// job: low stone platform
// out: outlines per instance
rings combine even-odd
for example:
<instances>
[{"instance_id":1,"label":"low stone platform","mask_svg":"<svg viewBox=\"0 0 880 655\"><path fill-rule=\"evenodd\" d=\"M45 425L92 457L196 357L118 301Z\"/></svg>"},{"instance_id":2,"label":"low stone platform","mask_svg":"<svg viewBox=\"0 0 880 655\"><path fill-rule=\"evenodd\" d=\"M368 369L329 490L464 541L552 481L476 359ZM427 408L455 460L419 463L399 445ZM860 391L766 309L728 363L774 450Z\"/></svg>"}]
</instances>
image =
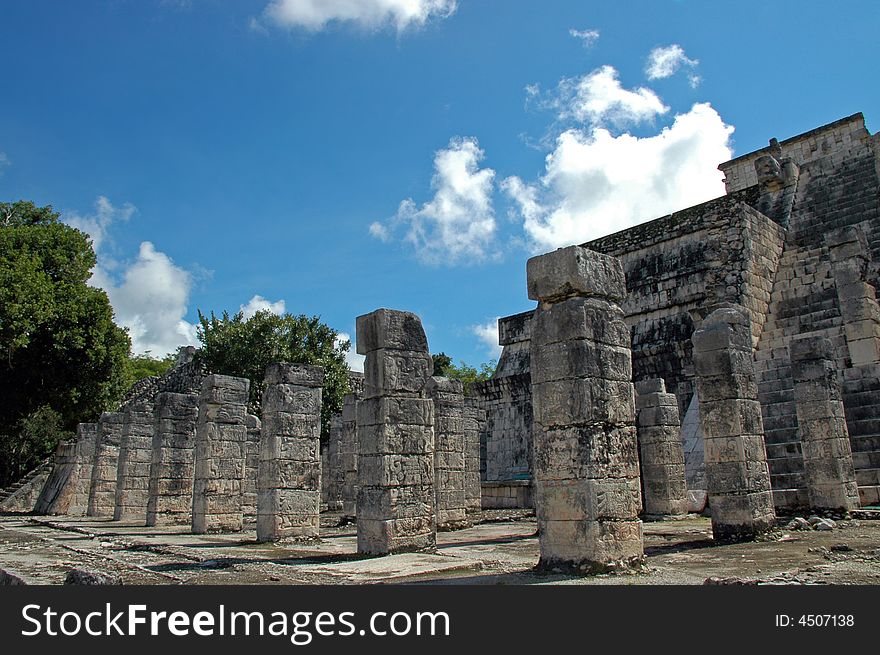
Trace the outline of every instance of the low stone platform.
<instances>
[{"instance_id":1,"label":"low stone platform","mask_svg":"<svg viewBox=\"0 0 880 655\"><path fill-rule=\"evenodd\" d=\"M382 557L358 556L354 526L338 526L340 513L322 513L322 539L318 542L259 544L253 531L230 534L193 535L186 526L144 527L136 524L84 517L41 517L18 514L0 515L0 568L32 584L61 584L70 569L78 568L120 576L124 584L366 584L389 583L517 584L702 584L710 578L736 582L771 584L880 584L880 521L867 518L837 522L837 528L828 532L776 530L762 542L716 546L711 540L710 519L692 515L680 520L643 524L648 571L640 574L604 575L586 578L534 571L539 555L535 518L524 512L502 516L497 512L483 512L484 521L466 530L438 533L436 554L409 553Z\"/></svg>"}]
</instances>

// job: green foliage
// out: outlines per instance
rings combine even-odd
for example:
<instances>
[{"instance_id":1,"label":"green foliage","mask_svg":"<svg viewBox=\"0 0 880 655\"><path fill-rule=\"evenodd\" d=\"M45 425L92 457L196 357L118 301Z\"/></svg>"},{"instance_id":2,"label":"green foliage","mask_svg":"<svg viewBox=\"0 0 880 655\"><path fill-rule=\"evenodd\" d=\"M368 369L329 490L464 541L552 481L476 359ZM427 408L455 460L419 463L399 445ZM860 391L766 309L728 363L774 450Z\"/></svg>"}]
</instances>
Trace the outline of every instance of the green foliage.
<instances>
[{"instance_id":1,"label":"green foliage","mask_svg":"<svg viewBox=\"0 0 880 655\"><path fill-rule=\"evenodd\" d=\"M30 429L29 417L38 417L44 430L51 424L45 418L50 410L57 414L59 430L72 430L78 422L93 420L116 401L125 390L125 364L130 345L127 333L114 324L112 311L106 292L87 285L96 259L87 235L58 221L58 214L49 206L40 208L29 202L19 201L14 203L0 203L0 436L0 450L15 458L5 462L0 473L0 486L7 484L27 467L50 453L54 445L22 430ZM30 445L16 443L23 439Z\"/></svg>"},{"instance_id":2,"label":"green foliage","mask_svg":"<svg viewBox=\"0 0 880 655\"><path fill-rule=\"evenodd\" d=\"M126 368L126 387L129 388L138 381L149 377L160 376L167 372L176 363L176 354L169 354L160 359L153 358L149 352L142 355L129 355Z\"/></svg>"},{"instance_id":3,"label":"green foliage","mask_svg":"<svg viewBox=\"0 0 880 655\"><path fill-rule=\"evenodd\" d=\"M453 366L452 358L442 352L432 355L433 363L433 369L432 376L442 377L446 376L445 371Z\"/></svg>"},{"instance_id":4,"label":"green foliage","mask_svg":"<svg viewBox=\"0 0 880 655\"><path fill-rule=\"evenodd\" d=\"M491 379L497 366L497 359L479 365L479 369L473 367L460 360L458 365L453 364L451 358L442 353L432 355L434 362L434 371L433 375L446 377L459 380L463 383L465 395L470 394L473 384Z\"/></svg>"},{"instance_id":5,"label":"green foliage","mask_svg":"<svg viewBox=\"0 0 880 655\"><path fill-rule=\"evenodd\" d=\"M53 452L60 441L72 437L75 433L64 429L62 416L51 408L44 405L19 421L14 430L15 438L0 438L0 477L11 482L37 466L48 454Z\"/></svg>"},{"instance_id":6,"label":"green foliage","mask_svg":"<svg viewBox=\"0 0 880 655\"><path fill-rule=\"evenodd\" d=\"M273 362L283 362L322 365L326 371L322 394L322 438L327 438L331 416L340 411L343 397L349 390L348 371L345 356L350 346L348 342L336 344L337 332L321 322L319 317L296 316L289 314L278 316L264 309L245 321L241 312L231 316L225 311L220 319L212 313L209 319L199 311L198 337L203 345L195 357L212 372L251 379L249 410L259 416L266 367Z\"/></svg>"}]
</instances>

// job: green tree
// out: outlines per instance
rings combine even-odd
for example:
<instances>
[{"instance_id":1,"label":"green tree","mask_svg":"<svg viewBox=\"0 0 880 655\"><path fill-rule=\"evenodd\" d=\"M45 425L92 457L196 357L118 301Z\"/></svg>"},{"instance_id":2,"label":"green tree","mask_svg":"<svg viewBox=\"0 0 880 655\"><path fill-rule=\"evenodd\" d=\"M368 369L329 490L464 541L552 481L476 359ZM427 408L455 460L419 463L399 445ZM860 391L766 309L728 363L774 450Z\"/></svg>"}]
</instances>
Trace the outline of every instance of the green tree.
<instances>
[{"instance_id":1,"label":"green tree","mask_svg":"<svg viewBox=\"0 0 880 655\"><path fill-rule=\"evenodd\" d=\"M246 320L241 312L231 316L225 311L220 319L212 313L209 319L199 311L198 337L203 345L195 356L211 372L251 379L249 410L259 416L266 367L273 362L303 363L323 366L326 371L322 393L322 438L327 439L331 415L340 412L343 397L349 390L348 371L345 356L350 346L349 342L337 343L337 332L321 322L319 317L294 316L288 313L280 317L264 309Z\"/></svg>"},{"instance_id":2,"label":"green tree","mask_svg":"<svg viewBox=\"0 0 880 655\"><path fill-rule=\"evenodd\" d=\"M0 450L9 455L0 462L0 486L6 485L52 452L59 439L47 436L54 415L59 431L72 431L78 422L94 420L121 396L125 388L125 365L131 343L126 332L113 323L113 314L106 292L87 285L96 259L87 235L60 222L51 206L39 207L25 200L12 203L0 203L0 384ZM21 439L30 439L28 447L22 447Z\"/></svg>"},{"instance_id":3,"label":"green tree","mask_svg":"<svg viewBox=\"0 0 880 655\"><path fill-rule=\"evenodd\" d=\"M445 371L453 367L453 362L451 358L443 352L432 355L433 363L433 369L432 376L444 377L446 375Z\"/></svg>"},{"instance_id":4,"label":"green tree","mask_svg":"<svg viewBox=\"0 0 880 655\"><path fill-rule=\"evenodd\" d=\"M460 380L463 384L465 394L470 394L474 383L485 381L491 378L497 366L497 360L493 360L480 364L478 369L460 360L458 365L453 364L451 358L441 352L432 356L434 363L434 375Z\"/></svg>"}]
</instances>

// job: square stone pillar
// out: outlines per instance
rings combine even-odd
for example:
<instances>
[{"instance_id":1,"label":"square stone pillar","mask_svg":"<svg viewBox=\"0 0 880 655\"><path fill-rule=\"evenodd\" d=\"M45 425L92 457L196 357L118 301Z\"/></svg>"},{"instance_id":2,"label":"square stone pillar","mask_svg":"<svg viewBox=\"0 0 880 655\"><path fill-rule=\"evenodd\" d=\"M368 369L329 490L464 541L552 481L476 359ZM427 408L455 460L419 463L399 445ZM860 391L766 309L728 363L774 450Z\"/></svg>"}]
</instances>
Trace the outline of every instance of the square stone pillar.
<instances>
[{"instance_id":1,"label":"square stone pillar","mask_svg":"<svg viewBox=\"0 0 880 655\"><path fill-rule=\"evenodd\" d=\"M856 366L880 362L880 306L877 301L875 288L865 280L871 257L870 248L864 231L858 226L849 226L827 234L826 239L830 253L839 306L852 364Z\"/></svg>"},{"instance_id":2,"label":"square stone pillar","mask_svg":"<svg viewBox=\"0 0 880 655\"><path fill-rule=\"evenodd\" d=\"M98 435L98 423L81 423L77 425L76 452L76 473L72 497L68 511L68 515L75 516L84 516L87 512L92 480L92 474Z\"/></svg>"},{"instance_id":3,"label":"square stone pillar","mask_svg":"<svg viewBox=\"0 0 880 655\"><path fill-rule=\"evenodd\" d=\"M848 511L859 507L859 497L841 391L836 369L834 349L829 339L819 336L795 337L790 344L790 351L796 408L803 455L805 479L811 507L817 509Z\"/></svg>"},{"instance_id":4,"label":"square stone pillar","mask_svg":"<svg viewBox=\"0 0 880 655\"><path fill-rule=\"evenodd\" d=\"M731 307L714 310L693 335L693 357L704 442L705 467L714 539L721 541L736 541L749 540L774 527L776 520L765 448L763 423L754 370L750 323L744 313Z\"/></svg>"},{"instance_id":5,"label":"square stone pillar","mask_svg":"<svg viewBox=\"0 0 880 655\"><path fill-rule=\"evenodd\" d=\"M427 385L427 392L434 404L434 422L435 444L434 462L435 474L435 503L438 530L453 530L465 528L471 525L468 519L465 496L465 450L463 416L464 403L463 386L461 382L443 377L431 377Z\"/></svg>"},{"instance_id":6,"label":"square stone pillar","mask_svg":"<svg viewBox=\"0 0 880 655\"><path fill-rule=\"evenodd\" d=\"M644 513L650 516L675 516L687 514L688 506L684 454L678 405L675 394L666 393L665 381L659 378L636 383L637 426L642 480Z\"/></svg>"},{"instance_id":7,"label":"square stone pillar","mask_svg":"<svg viewBox=\"0 0 880 655\"><path fill-rule=\"evenodd\" d=\"M342 509L342 489L344 482L344 471L341 465L341 445L344 430L342 414L337 414L331 417L328 442L326 448L326 468L322 468L322 495L329 511L337 511Z\"/></svg>"},{"instance_id":8,"label":"square stone pillar","mask_svg":"<svg viewBox=\"0 0 880 655\"><path fill-rule=\"evenodd\" d=\"M354 521L356 517L358 482L358 450L356 420L357 395L353 394L348 394L343 397L339 460L342 472L341 500L342 504L343 520Z\"/></svg>"},{"instance_id":9,"label":"square stone pillar","mask_svg":"<svg viewBox=\"0 0 880 655\"><path fill-rule=\"evenodd\" d=\"M114 520L131 520L146 521L152 451L154 424L153 401L136 401L125 407L123 414L123 426L119 452L114 514Z\"/></svg>"},{"instance_id":10,"label":"square stone pillar","mask_svg":"<svg viewBox=\"0 0 880 655\"><path fill-rule=\"evenodd\" d=\"M94 517L112 517L114 513L117 481L119 449L122 435L123 414L116 412L106 412L101 414L98 424L98 437L96 443L94 464L92 470L92 481L90 489L87 515Z\"/></svg>"},{"instance_id":11,"label":"square stone pillar","mask_svg":"<svg viewBox=\"0 0 880 655\"><path fill-rule=\"evenodd\" d=\"M465 466L465 504L467 515L472 522L479 520L482 508L480 468L480 424L485 421L485 411L480 407L476 398L470 397L465 397L463 412L463 427Z\"/></svg>"},{"instance_id":12,"label":"square stone pillar","mask_svg":"<svg viewBox=\"0 0 880 655\"><path fill-rule=\"evenodd\" d=\"M204 378L199 400L199 416L197 425L194 474L192 532L198 534L209 532L237 532L243 530L242 491L242 479L244 474L247 433L246 420L250 381L244 378L213 374Z\"/></svg>"},{"instance_id":13,"label":"square stone pillar","mask_svg":"<svg viewBox=\"0 0 880 655\"><path fill-rule=\"evenodd\" d=\"M642 530L640 519L641 500L629 329L618 303L627 296L623 269L619 259L574 246L529 259L527 269L529 298L540 301L532 323L531 366L534 412L534 470L535 500L541 551L540 567L594 573L640 567L644 561Z\"/></svg>"},{"instance_id":14,"label":"square stone pillar","mask_svg":"<svg viewBox=\"0 0 880 655\"><path fill-rule=\"evenodd\" d=\"M152 453L146 521L146 526L187 525L192 522L192 499L194 475L194 458L196 425L198 420L198 395L167 392L162 392L156 395L154 406L155 422L152 446Z\"/></svg>"},{"instance_id":15,"label":"square stone pillar","mask_svg":"<svg viewBox=\"0 0 880 655\"><path fill-rule=\"evenodd\" d=\"M397 552L434 549L436 542L434 471L434 411L432 399L425 397L425 388L434 367L419 317L411 313L381 309L357 318L357 353L366 355L364 397L357 405L358 473L357 528L359 553L384 555Z\"/></svg>"},{"instance_id":16,"label":"square stone pillar","mask_svg":"<svg viewBox=\"0 0 880 655\"><path fill-rule=\"evenodd\" d=\"M275 363L267 368L262 403L262 423L257 488L257 540L263 542L291 538L318 538L320 526L320 493L321 470L320 447L322 386L324 378L324 367L301 364Z\"/></svg>"},{"instance_id":17,"label":"square stone pillar","mask_svg":"<svg viewBox=\"0 0 880 655\"><path fill-rule=\"evenodd\" d=\"M247 435L244 476L242 485L243 493L243 523L245 528L255 528L257 520L257 483L260 454L260 447L262 423L259 417L248 413L246 419Z\"/></svg>"}]
</instances>

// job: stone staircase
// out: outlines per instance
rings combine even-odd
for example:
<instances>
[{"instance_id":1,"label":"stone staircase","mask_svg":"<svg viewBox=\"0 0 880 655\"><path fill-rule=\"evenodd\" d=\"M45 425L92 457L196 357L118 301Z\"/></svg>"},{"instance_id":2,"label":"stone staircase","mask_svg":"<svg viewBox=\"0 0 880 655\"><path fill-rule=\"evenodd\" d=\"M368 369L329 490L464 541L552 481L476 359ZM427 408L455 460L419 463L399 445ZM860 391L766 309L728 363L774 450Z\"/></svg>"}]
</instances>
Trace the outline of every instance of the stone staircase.
<instances>
[{"instance_id":1,"label":"stone staircase","mask_svg":"<svg viewBox=\"0 0 880 655\"><path fill-rule=\"evenodd\" d=\"M857 482L859 486L860 499L863 506L880 504L880 364L862 365L846 370L843 385L844 404L852 449Z\"/></svg>"},{"instance_id":2,"label":"stone staircase","mask_svg":"<svg viewBox=\"0 0 880 655\"><path fill-rule=\"evenodd\" d=\"M27 487L34 486L37 481L40 487L52 469L54 456L48 457L40 464L16 482L1 490L0 491L0 510L5 511L9 511L15 509L21 509L20 503L14 504L15 496L21 495L23 491L27 491Z\"/></svg>"},{"instance_id":3,"label":"stone staircase","mask_svg":"<svg viewBox=\"0 0 880 655\"><path fill-rule=\"evenodd\" d=\"M803 478L803 463L797 422L788 346L791 338L800 335L825 336L836 346L840 368L846 365L847 352L841 317L837 305L829 252L826 247L800 248L790 241L786 246L778 266L767 319L755 352L755 368L763 414L768 462L776 507L793 507L809 505Z\"/></svg>"},{"instance_id":4,"label":"stone staircase","mask_svg":"<svg viewBox=\"0 0 880 655\"><path fill-rule=\"evenodd\" d=\"M836 350L838 370L843 371L842 390L862 506L880 503L880 365L851 366L842 318L839 311L828 249L822 245L812 248L798 247L791 238L780 260L767 319L755 352L755 367L763 413L767 454L776 507L800 507L808 505L803 476L803 463L797 423L788 346L791 338L799 335L822 336L830 339Z\"/></svg>"}]
</instances>

